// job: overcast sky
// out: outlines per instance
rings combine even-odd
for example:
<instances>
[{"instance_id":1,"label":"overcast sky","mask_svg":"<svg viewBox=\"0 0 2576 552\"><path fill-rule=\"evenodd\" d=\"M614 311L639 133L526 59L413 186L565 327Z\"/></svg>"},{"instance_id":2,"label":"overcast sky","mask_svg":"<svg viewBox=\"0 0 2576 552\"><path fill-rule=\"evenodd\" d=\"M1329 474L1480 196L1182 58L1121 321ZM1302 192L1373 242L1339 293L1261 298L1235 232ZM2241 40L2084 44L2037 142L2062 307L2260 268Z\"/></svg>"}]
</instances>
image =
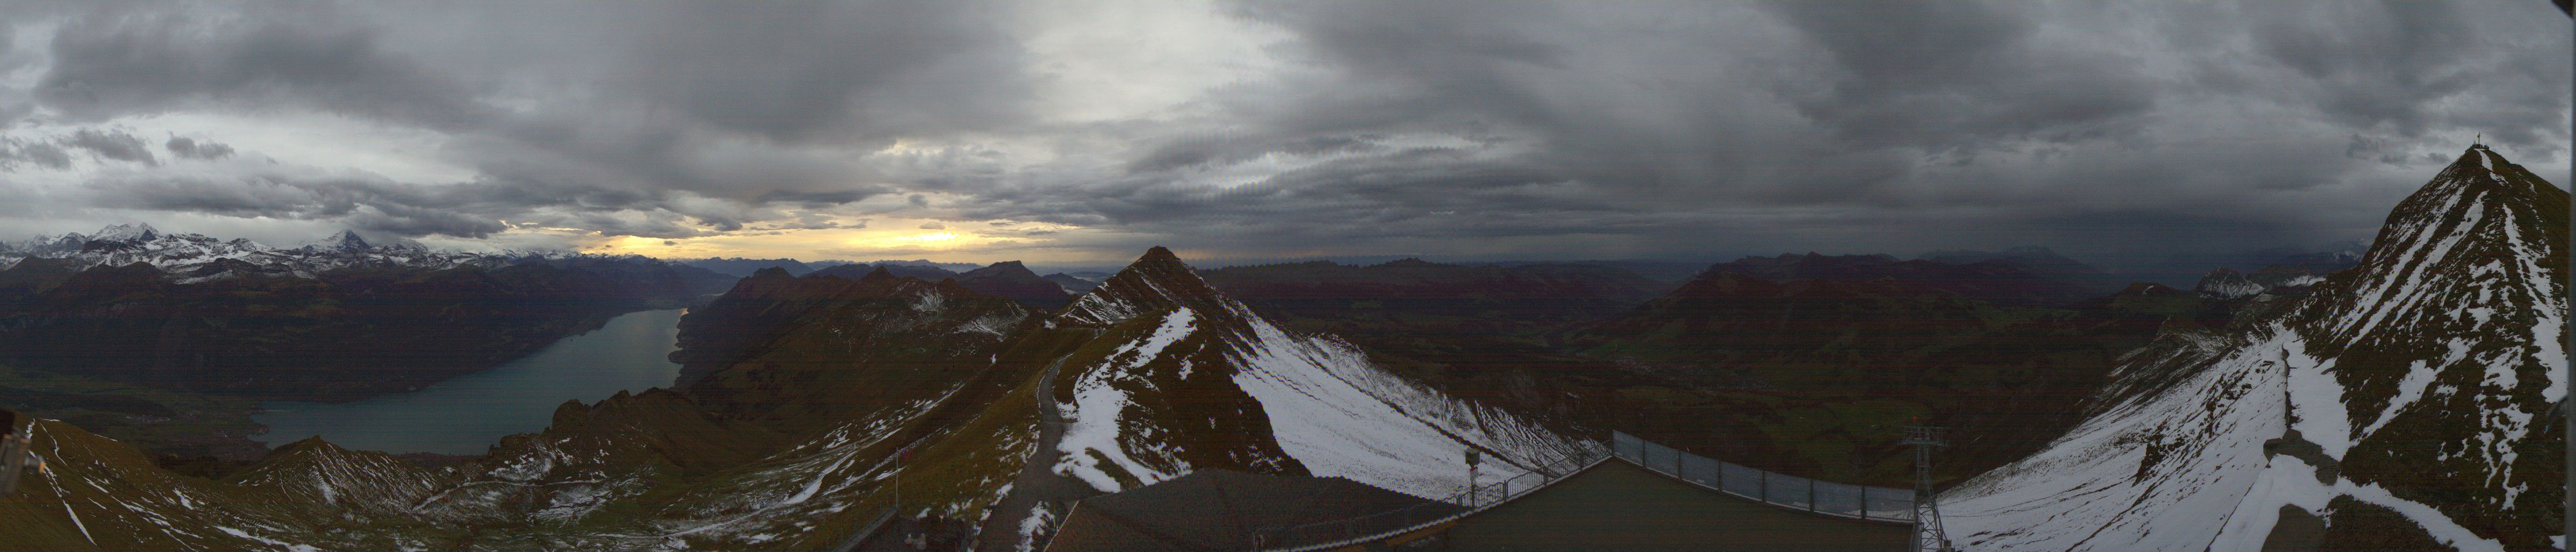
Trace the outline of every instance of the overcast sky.
<instances>
[{"instance_id":1,"label":"overcast sky","mask_svg":"<svg viewBox=\"0 0 2576 552\"><path fill-rule=\"evenodd\" d=\"M1288 2L758 3L23 3L0 11L0 241L126 222L288 245L346 228L458 247L565 247L656 255L1108 262L1160 243L1201 259L1414 254L1447 259L1699 258L1757 252L1889 252L2041 245L2093 262L2367 239L2392 207L2482 133L2496 150L2564 186L2569 162L2570 22L2546 1L2258 2Z\"/></svg>"}]
</instances>

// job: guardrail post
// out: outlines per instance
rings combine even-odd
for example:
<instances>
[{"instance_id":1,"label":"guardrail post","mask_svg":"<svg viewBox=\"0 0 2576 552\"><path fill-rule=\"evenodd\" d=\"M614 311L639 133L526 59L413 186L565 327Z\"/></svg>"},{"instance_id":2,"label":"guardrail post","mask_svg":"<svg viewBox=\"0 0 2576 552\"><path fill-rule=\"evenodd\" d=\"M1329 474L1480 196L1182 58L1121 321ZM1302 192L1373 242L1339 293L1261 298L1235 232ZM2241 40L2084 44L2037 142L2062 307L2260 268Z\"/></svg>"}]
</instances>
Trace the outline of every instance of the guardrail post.
<instances>
[{"instance_id":1,"label":"guardrail post","mask_svg":"<svg viewBox=\"0 0 2576 552\"><path fill-rule=\"evenodd\" d=\"M1758 494L1761 501L1767 503L1771 502L1768 491L1769 492L1768 477L1771 473L1766 470L1756 470L1759 475L1759 490Z\"/></svg>"},{"instance_id":2,"label":"guardrail post","mask_svg":"<svg viewBox=\"0 0 2576 552\"><path fill-rule=\"evenodd\" d=\"M1817 511L1816 479L1810 478L1808 480L1808 498L1807 496L1808 511L1813 512Z\"/></svg>"}]
</instances>

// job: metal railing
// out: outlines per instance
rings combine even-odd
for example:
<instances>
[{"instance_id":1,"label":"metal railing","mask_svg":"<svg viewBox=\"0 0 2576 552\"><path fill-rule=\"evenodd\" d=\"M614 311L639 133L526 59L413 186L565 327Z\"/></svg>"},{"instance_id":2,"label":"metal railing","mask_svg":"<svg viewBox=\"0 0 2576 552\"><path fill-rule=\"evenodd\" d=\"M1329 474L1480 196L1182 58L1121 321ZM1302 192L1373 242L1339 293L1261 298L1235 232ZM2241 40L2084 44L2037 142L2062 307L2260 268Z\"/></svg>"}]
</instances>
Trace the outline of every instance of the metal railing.
<instances>
[{"instance_id":1,"label":"metal railing","mask_svg":"<svg viewBox=\"0 0 2576 552\"><path fill-rule=\"evenodd\" d=\"M1606 452L1562 459L1501 481L1479 485L1438 500L1355 517L1300 525L1264 528L1255 531L1253 549L1260 551L1299 551L1332 548L1393 537L1447 522L1509 501L1546 486L1607 459Z\"/></svg>"},{"instance_id":2,"label":"metal railing","mask_svg":"<svg viewBox=\"0 0 2576 552\"><path fill-rule=\"evenodd\" d=\"M832 552L857 552L863 543L895 519L898 512L896 507L890 503L879 509L876 513L867 517L865 523L859 525L859 529L846 538L842 542L828 550Z\"/></svg>"},{"instance_id":3,"label":"metal railing","mask_svg":"<svg viewBox=\"0 0 2576 552\"><path fill-rule=\"evenodd\" d=\"M1914 520L1913 491L1909 489L1854 486L1774 473L1694 455L1619 432L1613 432L1612 453L1620 459L1701 487L1773 505L1825 515L1867 520L1909 523Z\"/></svg>"}]
</instances>

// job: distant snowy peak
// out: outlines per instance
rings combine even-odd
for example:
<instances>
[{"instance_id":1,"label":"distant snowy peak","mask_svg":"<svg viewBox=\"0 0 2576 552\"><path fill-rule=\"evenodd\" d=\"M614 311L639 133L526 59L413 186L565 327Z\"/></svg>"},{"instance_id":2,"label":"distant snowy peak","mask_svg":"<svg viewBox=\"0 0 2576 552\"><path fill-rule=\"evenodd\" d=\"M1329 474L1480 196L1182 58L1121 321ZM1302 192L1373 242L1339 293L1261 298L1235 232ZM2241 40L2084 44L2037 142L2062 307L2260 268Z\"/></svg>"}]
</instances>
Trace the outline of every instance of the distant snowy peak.
<instances>
[{"instance_id":1,"label":"distant snowy peak","mask_svg":"<svg viewBox=\"0 0 2576 552\"><path fill-rule=\"evenodd\" d=\"M2255 295L2265 291L2266 287L2251 281L2245 274L2229 269L2222 268L2214 271L2202 278L2193 290L2208 295L2221 298L2235 298Z\"/></svg>"},{"instance_id":2,"label":"distant snowy peak","mask_svg":"<svg viewBox=\"0 0 2576 552\"><path fill-rule=\"evenodd\" d=\"M2311 271L2305 266L2276 265L2267 267L2250 274L2224 268L2215 270L2206 275L2195 285L2193 290L2206 296L2222 299L2236 299L2266 294L2287 295L2302 293L2309 288L2326 280L2325 276Z\"/></svg>"},{"instance_id":3,"label":"distant snowy peak","mask_svg":"<svg viewBox=\"0 0 2576 552\"><path fill-rule=\"evenodd\" d=\"M2474 147L2396 208L2358 266L2327 276L2297 275L2288 280L2311 288L2275 313L2229 330L2177 330L2125 358L2087 420L2034 456L1978 477L1943 495L1951 532L1967 550L2108 550L2203 549L2221 552L2267 550L2282 523L2322 529L2325 542L2376 542L2394 549L2550 550L2561 529L2552 518L2561 503L2563 435L2546 425L2552 406L2568 396L2562 341L2569 302L2561 271L2567 253L2568 194L2484 147ZM2204 280L2201 291L2217 294L2264 286L2258 279L2223 273Z\"/></svg>"},{"instance_id":4,"label":"distant snowy peak","mask_svg":"<svg viewBox=\"0 0 2576 552\"><path fill-rule=\"evenodd\" d=\"M100 231L89 236L90 240L111 241L149 241L160 235L158 231L148 224L142 223L112 225L104 228Z\"/></svg>"},{"instance_id":5,"label":"distant snowy peak","mask_svg":"<svg viewBox=\"0 0 2576 552\"><path fill-rule=\"evenodd\" d=\"M326 238L304 245L306 249L319 251L359 253L378 251L394 251L398 250L427 252L429 248L418 242L407 239L389 237L371 240L352 230L344 230Z\"/></svg>"},{"instance_id":6,"label":"distant snowy peak","mask_svg":"<svg viewBox=\"0 0 2576 552\"><path fill-rule=\"evenodd\" d=\"M372 250L376 247L354 231L344 230L331 236L307 245L306 247L317 250L359 252Z\"/></svg>"}]
</instances>

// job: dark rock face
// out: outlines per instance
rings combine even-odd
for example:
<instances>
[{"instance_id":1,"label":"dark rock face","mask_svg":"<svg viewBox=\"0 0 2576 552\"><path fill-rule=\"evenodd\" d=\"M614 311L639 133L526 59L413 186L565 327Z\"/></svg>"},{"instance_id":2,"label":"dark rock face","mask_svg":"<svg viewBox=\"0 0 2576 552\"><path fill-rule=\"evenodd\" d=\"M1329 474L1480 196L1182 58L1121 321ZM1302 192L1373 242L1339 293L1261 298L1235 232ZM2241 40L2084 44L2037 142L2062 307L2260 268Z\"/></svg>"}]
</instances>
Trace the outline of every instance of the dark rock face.
<instances>
[{"instance_id":1,"label":"dark rock face","mask_svg":"<svg viewBox=\"0 0 2576 552\"><path fill-rule=\"evenodd\" d=\"M1064 273L1055 273L1042 276L1046 281L1057 284L1070 294L1078 295L1087 292L1096 287L1099 283Z\"/></svg>"},{"instance_id":2,"label":"dark rock face","mask_svg":"<svg viewBox=\"0 0 2576 552\"><path fill-rule=\"evenodd\" d=\"M1018 261L1006 261L957 275L954 279L966 288L988 295L1012 299L1036 309L1049 310L1061 307L1073 299L1062 286L1038 276Z\"/></svg>"}]
</instances>

